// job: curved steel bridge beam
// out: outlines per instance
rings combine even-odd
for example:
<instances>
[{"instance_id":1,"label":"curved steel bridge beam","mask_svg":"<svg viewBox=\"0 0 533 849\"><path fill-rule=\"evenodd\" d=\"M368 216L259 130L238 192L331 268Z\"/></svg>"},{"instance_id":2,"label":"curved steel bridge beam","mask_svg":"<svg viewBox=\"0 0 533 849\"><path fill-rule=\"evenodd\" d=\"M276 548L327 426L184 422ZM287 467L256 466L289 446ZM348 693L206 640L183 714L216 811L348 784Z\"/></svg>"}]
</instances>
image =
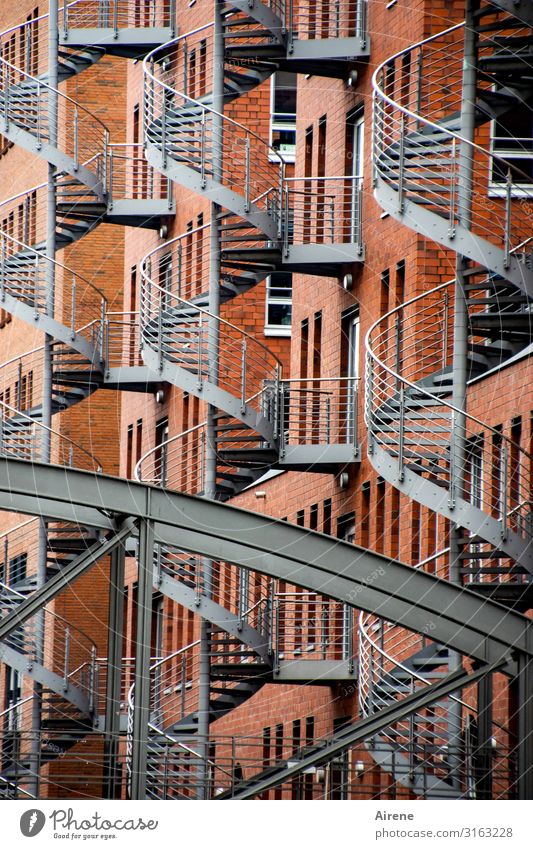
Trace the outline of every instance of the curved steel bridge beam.
<instances>
[{"instance_id":1,"label":"curved steel bridge beam","mask_svg":"<svg viewBox=\"0 0 533 849\"><path fill-rule=\"evenodd\" d=\"M109 476L0 457L0 509L42 515L51 519L83 522L102 529L113 526L113 514L153 522L155 540L215 559L227 561L329 596L380 616L414 631L430 633L432 639L480 661L491 663L498 661L512 649L524 655L533 656L533 624L525 617L469 591L381 555L318 533L242 509ZM509 675L516 672L508 666Z\"/></svg>"}]
</instances>

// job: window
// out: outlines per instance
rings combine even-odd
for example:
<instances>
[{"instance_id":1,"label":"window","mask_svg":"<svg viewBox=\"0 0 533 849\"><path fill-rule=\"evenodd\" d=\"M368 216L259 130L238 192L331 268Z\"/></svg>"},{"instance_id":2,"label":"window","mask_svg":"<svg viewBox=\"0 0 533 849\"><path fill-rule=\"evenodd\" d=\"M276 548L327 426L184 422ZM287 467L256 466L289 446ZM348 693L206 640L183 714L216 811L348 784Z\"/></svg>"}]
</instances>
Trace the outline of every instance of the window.
<instances>
[{"instance_id":1,"label":"window","mask_svg":"<svg viewBox=\"0 0 533 849\"><path fill-rule=\"evenodd\" d=\"M491 125L491 148L493 153L504 158L506 162L493 161L491 180L491 194L504 194L509 170L514 185L533 186L533 117L530 111L522 105L510 110L499 120L493 121ZM515 194L521 190L515 188Z\"/></svg>"},{"instance_id":2,"label":"window","mask_svg":"<svg viewBox=\"0 0 533 849\"><path fill-rule=\"evenodd\" d=\"M160 296L162 309L165 310L169 308L171 302L172 280L172 255L169 253L161 257L159 264L158 284L161 290Z\"/></svg>"},{"instance_id":3,"label":"window","mask_svg":"<svg viewBox=\"0 0 533 849\"><path fill-rule=\"evenodd\" d=\"M359 244L361 240L361 186L363 177L364 155L364 114L361 108L348 115L346 129L346 164L345 173L347 177L346 185L345 206L349 218L344 236L345 240Z\"/></svg>"},{"instance_id":4,"label":"window","mask_svg":"<svg viewBox=\"0 0 533 849\"><path fill-rule=\"evenodd\" d=\"M294 162L296 146L296 126L297 76L295 72L279 71L272 75L271 84L271 109L270 132L270 145L282 155L285 161Z\"/></svg>"},{"instance_id":5,"label":"window","mask_svg":"<svg viewBox=\"0 0 533 849\"><path fill-rule=\"evenodd\" d=\"M291 332L292 302L292 274L284 272L275 272L268 277L266 283L266 304L265 327L265 336L290 336Z\"/></svg>"},{"instance_id":6,"label":"window","mask_svg":"<svg viewBox=\"0 0 533 849\"><path fill-rule=\"evenodd\" d=\"M359 309L357 305L342 315L342 328L341 351L342 374L346 379L341 382L342 405L344 409L342 420L345 425L345 432L344 437L347 443L354 444L357 438L357 408L360 350L360 326Z\"/></svg>"},{"instance_id":7,"label":"window","mask_svg":"<svg viewBox=\"0 0 533 849\"><path fill-rule=\"evenodd\" d=\"M155 452L155 477L161 486L166 486L167 468L167 454L168 448L167 444L168 438L168 418L164 417L156 423L155 442L156 451Z\"/></svg>"}]
</instances>

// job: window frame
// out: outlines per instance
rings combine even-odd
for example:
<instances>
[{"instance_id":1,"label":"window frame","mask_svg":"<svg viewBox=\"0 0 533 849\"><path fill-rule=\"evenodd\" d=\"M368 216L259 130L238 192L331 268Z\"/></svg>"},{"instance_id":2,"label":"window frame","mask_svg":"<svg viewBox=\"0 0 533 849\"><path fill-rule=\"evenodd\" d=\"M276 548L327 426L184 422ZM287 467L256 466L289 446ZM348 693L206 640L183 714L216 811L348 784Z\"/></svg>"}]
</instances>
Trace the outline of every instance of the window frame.
<instances>
[{"instance_id":1,"label":"window frame","mask_svg":"<svg viewBox=\"0 0 533 849\"><path fill-rule=\"evenodd\" d=\"M292 274L289 272L274 272L266 277L265 302L264 331L264 336L277 337L290 337L292 330ZM269 322L269 308L271 305L290 306L290 314L291 320L289 324L273 324ZM291 289L290 297L286 296L272 296L272 289L283 289L287 290L289 286L285 285L279 286L272 286L272 278L276 275L285 274L290 275L291 281L290 289Z\"/></svg>"},{"instance_id":2,"label":"window frame","mask_svg":"<svg viewBox=\"0 0 533 849\"><path fill-rule=\"evenodd\" d=\"M296 119L297 113L285 113L289 116L293 116L293 119L289 121L276 120L276 114L282 114L275 112L276 82L278 74L273 72L270 82L270 107L269 130L269 160L272 162L279 162L278 158L272 149L274 144L274 134L276 131L283 132L294 132L294 143L291 150L285 150L279 149L278 152L286 163L294 163L296 159ZM295 82L298 76L294 72ZM296 84L294 89L297 91Z\"/></svg>"}]
</instances>

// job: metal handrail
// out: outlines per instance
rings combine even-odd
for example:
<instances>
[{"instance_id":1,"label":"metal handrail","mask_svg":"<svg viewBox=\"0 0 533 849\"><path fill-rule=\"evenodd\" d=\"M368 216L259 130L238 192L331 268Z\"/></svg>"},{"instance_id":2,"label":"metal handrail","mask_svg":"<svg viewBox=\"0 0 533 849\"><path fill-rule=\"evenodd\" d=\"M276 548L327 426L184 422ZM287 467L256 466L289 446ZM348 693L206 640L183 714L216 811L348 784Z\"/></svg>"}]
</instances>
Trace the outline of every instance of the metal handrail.
<instances>
[{"instance_id":1,"label":"metal handrail","mask_svg":"<svg viewBox=\"0 0 533 849\"><path fill-rule=\"evenodd\" d=\"M64 623L68 628L77 632L83 636L87 640L90 645L90 647L96 651L96 645L90 636L84 631L76 625L74 625L61 615L51 610L46 606L41 609L46 612L55 619ZM1 581L0 582L0 589L8 590L13 595L19 598L23 601L28 597L14 588L13 588ZM83 662L78 668L80 668L87 662Z\"/></svg>"},{"instance_id":2,"label":"metal handrail","mask_svg":"<svg viewBox=\"0 0 533 849\"><path fill-rule=\"evenodd\" d=\"M418 385L396 372L378 357L372 349L371 335L381 322L385 322L391 317L401 313L406 307L445 289L455 284L455 278L412 298L379 317L370 327L365 337L365 348L370 358L382 369L396 380L437 402L455 413L462 415L479 426L506 441L508 445L516 448L529 460L533 460L532 455L525 449L502 432L497 430L471 414L457 407L450 402L430 392L426 387ZM366 425L370 425L368 419Z\"/></svg>"},{"instance_id":3,"label":"metal handrail","mask_svg":"<svg viewBox=\"0 0 533 849\"><path fill-rule=\"evenodd\" d=\"M160 51L164 50L166 55L171 47L177 45L180 41L214 26L214 22L210 22L194 30L188 32L173 39L162 46L158 46L148 54L143 61L143 71L152 82L170 92L177 94L189 103L198 106L204 110L241 130L258 141L274 155L281 166L287 164L279 152L275 149L256 133L223 113L216 110L206 103L192 98L163 82L151 73L148 67L149 62L157 62L156 54Z\"/></svg>"},{"instance_id":4,"label":"metal handrail","mask_svg":"<svg viewBox=\"0 0 533 849\"><path fill-rule=\"evenodd\" d=\"M90 459L94 466L96 466L96 471L101 471L103 467L99 460L86 449L78 443L68 437L64 436L58 431L30 417L24 413L9 405L4 402L0 402L0 407L7 410L35 426L59 438L60 441L65 442L81 451L84 455Z\"/></svg>"},{"instance_id":5,"label":"metal handrail","mask_svg":"<svg viewBox=\"0 0 533 849\"><path fill-rule=\"evenodd\" d=\"M444 36L448 35L465 27L465 20L445 30L438 32L407 47L390 56L377 67L372 76L372 86L375 93L386 102L405 115L448 135L455 140L466 144L484 156L501 162L510 167L508 160L492 151L488 151L477 143L465 138L458 132L452 130L417 113L412 111L394 99L381 88L378 81L378 76L390 64L404 55L409 53ZM531 177L513 165L513 173L522 176L530 183Z\"/></svg>"},{"instance_id":6,"label":"metal handrail","mask_svg":"<svg viewBox=\"0 0 533 849\"><path fill-rule=\"evenodd\" d=\"M33 251L35 255L52 264L61 269L69 275L73 275L79 280L92 289L98 294L102 301L107 307L108 299L102 290L86 278L68 267L59 261L36 249L27 245L4 231L0 229L0 237L5 238L14 243L24 250ZM0 207L7 203L20 197L29 194L39 188L44 187L45 183L32 189L27 190L21 194L0 203Z\"/></svg>"},{"instance_id":7,"label":"metal handrail","mask_svg":"<svg viewBox=\"0 0 533 849\"><path fill-rule=\"evenodd\" d=\"M140 264L141 276L146 281L165 297L169 297L182 304L191 307L199 313L214 320L249 340L255 345L259 346L269 357L273 359L280 370L281 376L282 362L278 356L274 353L263 343L247 332L217 315L213 314L207 309L198 305L191 300L187 300L165 289L153 281L146 270L146 266L153 255L166 249L173 244L182 239L189 237L193 234L205 229L210 226L210 221L202 226L186 232L155 248L143 257Z\"/></svg>"}]
</instances>

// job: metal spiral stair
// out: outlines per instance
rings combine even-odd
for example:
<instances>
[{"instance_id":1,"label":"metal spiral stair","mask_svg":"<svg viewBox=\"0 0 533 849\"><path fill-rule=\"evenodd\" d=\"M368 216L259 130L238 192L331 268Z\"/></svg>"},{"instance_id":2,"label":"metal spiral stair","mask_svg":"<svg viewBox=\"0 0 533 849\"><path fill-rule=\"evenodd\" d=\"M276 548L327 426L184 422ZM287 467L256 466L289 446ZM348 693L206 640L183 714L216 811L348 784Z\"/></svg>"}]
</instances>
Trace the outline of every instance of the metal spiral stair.
<instances>
[{"instance_id":1,"label":"metal spiral stair","mask_svg":"<svg viewBox=\"0 0 533 849\"><path fill-rule=\"evenodd\" d=\"M220 303L227 303L278 269L309 270L339 276L339 266L362 257L360 233L348 235L346 203L347 178L333 178L333 194L327 194L326 183L315 184L314 178L299 187L296 179L288 176L282 157L253 132L214 110L209 85L213 68L213 25L209 24L177 38L144 59L146 157L150 163L168 177L224 206L218 217L222 272L220 284ZM358 447L350 439L332 455L330 443L344 440L321 438L320 450L295 452L277 444L285 424L279 408L279 371L275 368L249 376L260 345L241 333L242 362L235 361L215 388L207 374L209 335L221 335L220 349L224 350L224 339L241 332L209 314L206 281L210 256L205 241L200 249L202 272L194 267L189 240L204 237L208 224L188 232L148 255L142 263L143 299L141 318L144 362L166 380L221 408L215 426L219 467L218 496L229 497L242 489L270 467L333 470L358 458ZM226 104L256 87L280 66L284 52L289 68L296 50L294 36L297 26L289 8L254 3L244 11L239 4L224 4L221 15L225 47L224 98ZM353 16L359 35L366 19L359 6L349 4L343 12L348 19L333 32L323 23L312 36L301 21L302 42L319 40L318 31L327 34L316 53L324 59ZM363 49L355 37L345 55L348 42L339 47L338 60L346 72L347 59ZM198 50L204 59L200 78L190 70L190 58ZM214 152L220 141L224 164L220 176L213 171ZM312 234L305 230L309 214L323 221ZM281 188L275 175L275 164L281 168Z\"/></svg>"},{"instance_id":2,"label":"metal spiral stair","mask_svg":"<svg viewBox=\"0 0 533 849\"><path fill-rule=\"evenodd\" d=\"M103 220L158 228L161 216L174 213L170 194L160 200L121 200L138 196L134 181L148 182L146 169L139 163L138 154L122 145L109 145L109 132L95 116L48 84L48 73L41 71L42 58L47 55L48 15L43 15L2 33L0 69L1 132L7 139L56 166L56 249L67 247L90 232ZM45 256L46 185L39 185L3 202L0 209L6 229L1 232L0 294L3 310L52 335L52 414L66 410L103 385L111 363L102 356L109 353L111 326L120 322L107 312L105 299L92 284ZM2 454L39 460L45 433L52 444L52 462L100 468L88 452L41 425L43 405L36 399L39 351L34 351L3 366ZM47 659L45 668L28 658L24 643L32 619L6 640L3 661L42 684L43 742L39 759L41 765L77 743L93 724L95 680L89 695L86 682L70 684L67 668L60 687ZM119 22L116 41L99 46L90 27L98 15L99 3L74 2L64 9L57 70L59 84L88 69L107 54L140 57L173 35L170 26L125 32L123 20ZM93 529L67 523L46 522L46 577L48 581L92 550L99 538ZM23 786L32 766L21 756L4 777L10 793L24 793ZM35 588L34 578L28 576L17 590L6 587L2 595L4 615L13 613L16 600L31 596ZM49 272L62 279L61 302L51 315L46 293ZM10 45L15 36L28 45L25 70L11 63ZM13 223L22 215L23 240L13 238ZM56 748L46 753L46 737L54 739ZM52 118L55 99L58 104L58 127ZM67 45L69 21L79 27L71 32L71 42ZM138 385L146 383L136 374L133 378L133 389ZM5 545L17 533L17 529L5 535ZM110 379L109 386L116 389L117 380ZM118 388L128 377L122 373Z\"/></svg>"},{"instance_id":3,"label":"metal spiral stair","mask_svg":"<svg viewBox=\"0 0 533 849\"><path fill-rule=\"evenodd\" d=\"M461 79L462 23L401 52L379 67L374 77L375 101L374 155L376 196L383 208L407 226L463 255L463 276L468 314L467 377L469 384L528 354L533 341L531 322L531 238L521 205L512 197L528 197L516 169L474 143L469 146L474 165L472 226L467 230L462 224L462 211L458 205L459 153L461 146L460 104L453 84ZM455 457L452 451L453 432L465 415L451 404L453 381L453 280L407 302L376 321L367 335L366 419L369 430L369 458L380 474L403 493L465 528L459 569L463 585L516 609L527 610L533 605L531 545L530 457L499 430L466 414L465 490L456 492L453 482ZM518 3L484 3L478 14L478 79L475 121L478 128L531 98L533 81L527 68L531 52L530 19L519 20ZM424 639L413 655L407 634L380 619L363 615L360 622L361 666L360 707L363 715L379 710L406 687L448 665L448 651ZM450 781L458 765L445 772L449 737L449 699L443 710L417 719L409 726L396 726L367 744L376 761L417 794L430 798L458 794ZM491 173L506 174L503 200L487 201ZM415 752L427 752L427 743L435 744L435 734L427 722L439 725L441 752L435 747L420 765ZM400 73L394 88L394 71L408 62L418 70L408 78ZM475 787L468 778L462 751L462 786L475 798ZM503 18L500 13L517 9L517 18ZM383 646L383 632L391 637L389 646Z\"/></svg>"},{"instance_id":4,"label":"metal spiral stair","mask_svg":"<svg viewBox=\"0 0 533 849\"><path fill-rule=\"evenodd\" d=\"M47 607L12 630L0 644L1 660L22 676L33 680L40 686L38 691L22 700L28 709L20 714L16 704L4 712L17 713L16 722L3 725L0 778L6 797L21 798L42 766L53 761L80 742L94 726L97 697L97 661L95 644L83 631ZM22 550L26 561L37 551L40 520L36 518L25 521L1 535L5 569ZM18 606L32 594L36 587L35 575L9 575L5 576L10 583L0 582L0 619L17 611ZM38 698L41 722L38 738L38 751L29 747L24 722L31 724L31 705ZM48 539L48 565L55 572L76 556L70 548L67 562L51 546L57 539L51 532ZM80 528L79 547L82 538Z\"/></svg>"},{"instance_id":5,"label":"metal spiral stair","mask_svg":"<svg viewBox=\"0 0 533 849\"><path fill-rule=\"evenodd\" d=\"M520 203L513 202L513 198L526 198L530 195L520 179L520 171L511 162L475 142L468 143L460 137L460 90L448 81L461 79L463 24L459 24L402 51L383 63L374 74L374 171L376 199L385 210L412 229L467 257L482 268L488 268L527 294L532 294L533 274L529 222ZM504 15L496 1L482 6L479 15L475 123L477 130L531 99L533 95L533 79L530 71L531 49L531 27L515 17ZM463 224L458 192L461 167L459 159L462 144L474 164L473 198L474 216L471 228ZM401 74L401 62L418 70L408 76ZM391 87L395 74L398 81L394 92Z\"/></svg>"},{"instance_id":6,"label":"metal spiral stair","mask_svg":"<svg viewBox=\"0 0 533 849\"><path fill-rule=\"evenodd\" d=\"M452 409L450 392L452 387L451 332L453 309L450 284L446 284L395 309L375 323L367 336L367 418L370 458L383 476L407 494L465 527L463 578L466 584L510 600L508 582L512 583L515 602L530 605L528 574L532 571L528 453L476 418L467 415L467 434L470 438L464 462L471 475L479 447L475 437L483 430L501 447L504 479L495 482L486 469L482 473L483 504L470 485L470 493L452 492L451 431L462 411ZM490 211L492 243L487 244L489 212L478 200L498 158L476 145L471 145L474 162L474 194L473 223L466 242L460 238L455 183L459 172L455 164L458 103L453 87L446 88L441 98L429 98L436 80L451 73L461 59L461 24L401 52L375 72L375 136L376 196L382 205L420 233L429 214L436 225L430 237L468 256L464 272L469 315L468 378L473 381L527 351L532 342L529 292L531 240L521 204L511 200L513 193L523 197L528 190L508 182L505 206ZM532 93L528 72L518 77L531 48L531 40L523 36L523 22L494 14L497 2L480 10L480 71L478 91L476 114L478 125L505 112ZM413 83L404 80L399 94L388 93L384 68L418 55L418 72ZM511 484L508 476L508 456L516 452ZM418 218L414 208L405 216L412 200L424 213ZM387 206L390 191L396 192L395 208ZM408 109L416 91L419 112ZM449 228L443 241L439 221ZM421 86L421 66L426 68L426 78ZM393 334L401 341L391 350ZM518 34L499 34L507 28Z\"/></svg>"},{"instance_id":7,"label":"metal spiral stair","mask_svg":"<svg viewBox=\"0 0 533 849\"><path fill-rule=\"evenodd\" d=\"M193 765L193 776L188 775L189 792L195 796L200 784L194 777L194 767L201 765L201 756L195 749L199 742L198 731L198 709L200 666L199 650L201 642L197 641L153 663L151 669L150 714L147 771L147 798L180 798L184 770L189 771ZM210 722L214 722L238 707L258 692L260 688L272 678L272 665L266 658L266 642L255 650L243 644L244 634L240 639L232 636L226 631L213 627L210 636ZM127 770L131 774L130 762L132 745L133 714L135 683L128 694L128 711ZM241 622L250 633L259 622L255 611L248 611Z\"/></svg>"}]
</instances>

